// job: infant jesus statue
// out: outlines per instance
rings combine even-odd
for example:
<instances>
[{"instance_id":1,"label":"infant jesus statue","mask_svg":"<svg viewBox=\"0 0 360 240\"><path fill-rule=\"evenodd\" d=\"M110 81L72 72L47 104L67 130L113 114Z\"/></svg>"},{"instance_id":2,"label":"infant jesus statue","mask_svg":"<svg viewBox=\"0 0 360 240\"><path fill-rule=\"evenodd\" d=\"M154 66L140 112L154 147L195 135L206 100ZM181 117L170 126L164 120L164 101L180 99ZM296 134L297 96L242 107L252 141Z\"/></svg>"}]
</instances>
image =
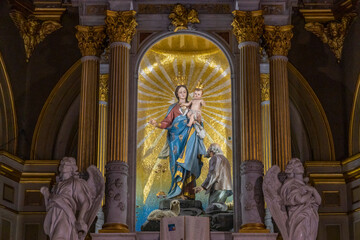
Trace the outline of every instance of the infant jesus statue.
<instances>
[{"instance_id":1,"label":"infant jesus statue","mask_svg":"<svg viewBox=\"0 0 360 240\"><path fill-rule=\"evenodd\" d=\"M189 127L193 125L194 121L196 121L199 123L201 123L201 109L204 105L205 107L205 101L201 99L203 92L202 88L195 88L194 95L193 99L190 102L181 104L181 107L188 107L189 109L187 116L189 119L189 123L186 125Z\"/></svg>"}]
</instances>

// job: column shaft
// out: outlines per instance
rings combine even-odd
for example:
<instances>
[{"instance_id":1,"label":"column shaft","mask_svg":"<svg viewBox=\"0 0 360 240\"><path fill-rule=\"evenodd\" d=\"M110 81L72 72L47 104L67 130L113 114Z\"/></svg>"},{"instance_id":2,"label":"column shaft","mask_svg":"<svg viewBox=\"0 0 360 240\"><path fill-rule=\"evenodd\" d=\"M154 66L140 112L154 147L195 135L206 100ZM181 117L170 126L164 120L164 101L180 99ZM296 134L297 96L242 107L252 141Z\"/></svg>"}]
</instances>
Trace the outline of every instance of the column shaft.
<instances>
[{"instance_id":1,"label":"column shaft","mask_svg":"<svg viewBox=\"0 0 360 240\"><path fill-rule=\"evenodd\" d=\"M99 121L98 126L98 156L97 165L100 171L104 176L105 173L105 168L107 156L107 140L108 108L107 104L108 100L108 82L109 74L101 74L100 76L99 89L99 112L98 117Z\"/></svg>"},{"instance_id":2,"label":"column shaft","mask_svg":"<svg viewBox=\"0 0 360 240\"><path fill-rule=\"evenodd\" d=\"M115 43L117 44L112 44L110 52L111 56L110 69L109 94L109 113L108 136L108 161L120 161L128 163L128 120L129 98L129 47L124 43Z\"/></svg>"},{"instance_id":3,"label":"column shaft","mask_svg":"<svg viewBox=\"0 0 360 240\"><path fill-rule=\"evenodd\" d=\"M287 58L274 56L275 57L270 58L270 100L272 104L271 112L272 146L272 155L273 163L279 166L281 170L284 170L287 163L291 158L291 139L290 124L289 101L288 88L287 65Z\"/></svg>"},{"instance_id":4,"label":"column shaft","mask_svg":"<svg viewBox=\"0 0 360 240\"><path fill-rule=\"evenodd\" d=\"M264 175L271 166L271 124L270 101L270 78L269 73L262 73L260 74L261 84L260 82L261 88L261 112L262 134L262 161L264 165Z\"/></svg>"},{"instance_id":5,"label":"column shaft","mask_svg":"<svg viewBox=\"0 0 360 240\"><path fill-rule=\"evenodd\" d=\"M98 104L98 87L99 65L99 61L97 57L93 56L89 57L83 57L82 66L82 70L80 100L79 132L78 135L78 151L77 156L79 169L83 171L90 165L96 165L97 161L96 159L97 153L97 142Z\"/></svg>"},{"instance_id":6,"label":"column shaft","mask_svg":"<svg viewBox=\"0 0 360 240\"><path fill-rule=\"evenodd\" d=\"M291 145L290 122L289 105L288 82L287 63L288 59L286 57L291 46L291 39L293 35L292 30L293 26L289 25L284 26L265 26L265 32L264 37L268 45L267 53L270 58L270 91L271 113L271 119L272 163L278 165L283 171L287 163L291 158Z\"/></svg>"},{"instance_id":7,"label":"column shaft","mask_svg":"<svg viewBox=\"0 0 360 240\"><path fill-rule=\"evenodd\" d=\"M258 50L258 44L253 42L246 42L239 44L240 54L240 102L241 136L241 161L252 160L261 160L261 122L260 91L260 84Z\"/></svg>"}]
</instances>

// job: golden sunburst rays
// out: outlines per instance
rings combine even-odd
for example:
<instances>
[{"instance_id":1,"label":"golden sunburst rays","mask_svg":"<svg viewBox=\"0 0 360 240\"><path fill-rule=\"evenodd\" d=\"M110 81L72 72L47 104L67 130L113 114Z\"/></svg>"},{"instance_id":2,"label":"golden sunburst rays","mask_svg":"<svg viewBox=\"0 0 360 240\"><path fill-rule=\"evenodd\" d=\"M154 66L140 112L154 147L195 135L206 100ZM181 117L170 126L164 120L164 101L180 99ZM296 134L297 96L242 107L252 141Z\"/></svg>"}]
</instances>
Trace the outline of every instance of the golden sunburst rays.
<instances>
[{"instance_id":1,"label":"golden sunburst rays","mask_svg":"<svg viewBox=\"0 0 360 240\"><path fill-rule=\"evenodd\" d=\"M204 140L205 148L214 142L220 144L225 155L232 162L232 134L231 81L229 64L224 54L212 42L196 36L200 39L201 52L191 48L191 52L184 49L176 49L176 44L171 45L174 49L168 49L169 39L162 40L149 49L140 63L138 85L138 107L137 130L137 198L142 199L144 205L149 196L154 197L158 191L167 192L171 182L168 159L160 159L158 156L166 142L167 130L158 129L148 124L151 118L159 122L164 119L169 106L177 101L174 91L178 83L174 80L178 76L184 76L185 84L191 94L199 83L203 86L203 98L206 104L202 109L203 124L207 134ZM198 184L202 182L206 177L208 169L208 161L204 161L204 166ZM176 38L182 35L176 35L171 38ZM204 41L208 47L208 52L205 47ZM174 44L178 40L172 39ZM195 40L194 36L188 39Z\"/></svg>"}]
</instances>

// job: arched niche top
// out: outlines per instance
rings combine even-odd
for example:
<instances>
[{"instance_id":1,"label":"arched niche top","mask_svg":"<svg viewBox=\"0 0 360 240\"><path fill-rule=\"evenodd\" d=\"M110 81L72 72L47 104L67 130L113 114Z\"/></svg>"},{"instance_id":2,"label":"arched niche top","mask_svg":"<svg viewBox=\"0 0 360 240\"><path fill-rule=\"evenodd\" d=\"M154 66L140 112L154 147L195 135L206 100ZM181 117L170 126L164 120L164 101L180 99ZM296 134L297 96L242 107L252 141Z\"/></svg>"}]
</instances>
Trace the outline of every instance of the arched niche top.
<instances>
[{"instance_id":1,"label":"arched niche top","mask_svg":"<svg viewBox=\"0 0 360 240\"><path fill-rule=\"evenodd\" d=\"M69 153L65 150L70 148L69 144L73 142L74 134L74 128L78 123L79 101L76 101L80 93L81 65L81 61L79 59L61 78L50 94L43 107L38 119L35 129L32 142L30 159L53 159L60 158Z\"/></svg>"},{"instance_id":2,"label":"arched niche top","mask_svg":"<svg viewBox=\"0 0 360 240\"><path fill-rule=\"evenodd\" d=\"M17 146L17 131L18 133L17 120L15 106L12 90L9 77L5 65L5 63L1 54L0 55L0 117L0 150L4 150L12 154L16 154Z\"/></svg>"},{"instance_id":3,"label":"arched niche top","mask_svg":"<svg viewBox=\"0 0 360 240\"><path fill-rule=\"evenodd\" d=\"M352 156L356 154L360 153L360 74L359 74L355 92L353 100L352 109L350 118L349 133L349 156Z\"/></svg>"},{"instance_id":4,"label":"arched niche top","mask_svg":"<svg viewBox=\"0 0 360 240\"><path fill-rule=\"evenodd\" d=\"M171 36L184 34L187 35L195 35L206 39L210 41L218 47L225 55L230 65L231 75L233 79L235 68L235 57L232 50L231 50L226 42L220 37L214 34L207 32L198 31L190 30L183 30L185 31L172 32L168 31L164 32L155 33L150 36L140 45L135 57L136 61L135 60L135 65L134 72L137 73L140 65L140 63L143 58L145 54L152 46L158 42L163 39ZM138 76L135 75L134 77L136 80Z\"/></svg>"},{"instance_id":5,"label":"arched niche top","mask_svg":"<svg viewBox=\"0 0 360 240\"><path fill-rule=\"evenodd\" d=\"M300 156L308 157L311 159L301 159L304 161L314 160L319 161L330 161L335 160L335 153L333 139L329 123L324 110L319 100L314 92L303 76L301 74L291 63L288 63L289 95L292 107L290 108L291 128L293 143L298 145L294 147L299 150ZM303 123L303 126L298 125ZM306 146L310 148L309 150Z\"/></svg>"}]
</instances>

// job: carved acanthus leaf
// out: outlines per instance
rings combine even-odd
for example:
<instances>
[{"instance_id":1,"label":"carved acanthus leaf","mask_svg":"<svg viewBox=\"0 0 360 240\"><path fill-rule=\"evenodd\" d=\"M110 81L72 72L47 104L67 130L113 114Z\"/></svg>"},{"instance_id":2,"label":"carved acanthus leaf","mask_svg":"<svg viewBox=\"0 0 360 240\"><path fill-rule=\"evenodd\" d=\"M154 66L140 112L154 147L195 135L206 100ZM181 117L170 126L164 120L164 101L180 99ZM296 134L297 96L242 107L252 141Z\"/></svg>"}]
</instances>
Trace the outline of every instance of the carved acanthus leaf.
<instances>
[{"instance_id":1,"label":"carved acanthus leaf","mask_svg":"<svg viewBox=\"0 0 360 240\"><path fill-rule=\"evenodd\" d=\"M176 32L179 30L183 30L188 29L188 24L191 23L200 23L199 19L198 18L198 12L194 9L186 9L183 5L179 4L177 4L172 11L173 12L169 15L169 19L171 19L171 23L174 27L174 32Z\"/></svg>"},{"instance_id":2,"label":"carved acanthus leaf","mask_svg":"<svg viewBox=\"0 0 360 240\"><path fill-rule=\"evenodd\" d=\"M343 44L348 30L356 15L355 13L349 13L342 17L341 21L332 21L326 24L327 25L316 22L311 22L306 24L305 27L306 30L311 32L321 39L321 41L329 46L331 50L334 54L338 62L340 62L342 53Z\"/></svg>"},{"instance_id":3,"label":"carved acanthus leaf","mask_svg":"<svg viewBox=\"0 0 360 240\"><path fill-rule=\"evenodd\" d=\"M103 45L106 35L104 31L104 26L81 26L79 25L75 27L78 30L76 34L76 37L78 41L78 45L81 52L82 56L99 56L102 52L104 44Z\"/></svg>"},{"instance_id":4,"label":"carved acanthus leaf","mask_svg":"<svg viewBox=\"0 0 360 240\"><path fill-rule=\"evenodd\" d=\"M136 12L131 10L132 11L117 11L119 12L107 10L107 15L105 21L105 22L107 26L107 30L106 30L109 37L111 43L116 42L121 42L130 43L132 39L136 32L136 26L138 25L136 21L135 16Z\"/></svg>"},{"instance_id":5,"label":"carved acanthus leaf","mask_svg":"<svg viewBox=\"0 0 360 240\"><path fill-rule=\"evenodd\" d=\"M26 61L28 62L30 58L32 53L37 45L47 37L48 35L62 27L61 24L55 21L42 21L37 19L34 15L30 15L26 17L20 12L15 10L9 13L11 18L19 30L20 34L23 38L26 56Z\"/></svg>"},{"instance_id":6,"label":"carved acanthus leaf","mask_svg":"<svg viewBox=\"0 0 360 240\"><path fill-rule=\"evenodd\" d=\"M233 28L233 33L237 39L238 43L250 41L253 42L258 42L261 35L262 35L263 31L264 23L264 19L262 14L262 10L254 11L242 11L236 10L234 11L233 12L234 18L232 24L231 24Z\"/></svg>"},{"instance_id":7,"label":"carved acanthus leaf","mask_svg":"<svg viewBox=\"0 0 360 240\"><path fill-rule=\"evenodd\" d=\"M283 26L265 26L265 30L264 37L266 41L267 47L267 53L269 57L276 56L287 56L288 52L291 47L291 40L293 36L293 34L292 30L293 26L291 25L287 25Z\"/></svg>"},{"instance_id":8,"label":"carved acanthus leaf","mask_svg":"<svg viewBox=\"0 0 360 240\"><path fill-rule=\"evenodd\" d=\"M99 90L99 100L102 101L107 102L108 100L108 93L109 89L108 84L109 74L102 74L100 75Z\"/></svg>"},{"instance_id":9,"label":"carved acanthus leaf","mask_svg":"<svg viewBox=\"0 0 360 240\"><path fill-rule=\"evenodd\" d=\"M260 74L260 79L261 97L261 102L270 100L270 77L268 73Z\"/></svg>"}]
</instances>

